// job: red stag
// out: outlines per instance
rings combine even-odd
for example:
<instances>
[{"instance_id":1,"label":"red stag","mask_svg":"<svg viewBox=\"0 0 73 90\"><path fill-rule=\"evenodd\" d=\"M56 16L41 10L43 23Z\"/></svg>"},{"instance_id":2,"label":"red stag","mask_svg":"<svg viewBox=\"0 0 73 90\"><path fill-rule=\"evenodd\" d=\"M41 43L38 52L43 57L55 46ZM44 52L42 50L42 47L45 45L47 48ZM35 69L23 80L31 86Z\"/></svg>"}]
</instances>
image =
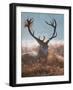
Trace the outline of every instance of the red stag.
<instances>
[{"instance_id":1,"label":"red stag","mask_svg":"<svg viewBox=\"0 0 73 90\"><path fill-rule=\"evenodd\" d=\"M48 44L50 41L51 40L57 36L56 27L57 27L57 23L55 19L53 19L53 21L49 23L46 21L44 22L48 25L51 26L54 30L54 31L51 37L46 41L45 40L45 36L43 36L43 40L40 39L40 36L39 38L34 35L34 32L31 31L31 26L33 22L33 20L31 19L26 19L25 27L27 27L30 34L38 43L40 45L39 50L39 54L38 52L39 57L43 56L41 57L46 57L48 54Z\"/></svg>"}]
</instances>

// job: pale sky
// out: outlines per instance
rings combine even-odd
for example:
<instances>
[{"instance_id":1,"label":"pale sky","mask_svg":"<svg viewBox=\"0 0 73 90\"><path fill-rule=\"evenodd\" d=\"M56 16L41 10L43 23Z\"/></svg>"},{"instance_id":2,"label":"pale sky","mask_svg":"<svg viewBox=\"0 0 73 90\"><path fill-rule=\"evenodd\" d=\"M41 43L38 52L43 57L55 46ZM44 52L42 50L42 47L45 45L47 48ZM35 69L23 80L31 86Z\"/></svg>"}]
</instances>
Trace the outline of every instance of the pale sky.
<instances>
[{"instance_id":1,"label":"pale sky","mask_svg":"<svg viewBox=\"0 0 73 90\"><path fill-rule=\"evenodd\" d=\"M53 18L56 20L57 24L57 28L56 29L57 33L57 37L53 39L56 40L60 40L64 41L64 15L62 14L56 14L42 13L36 13L26 12L22 12L21 15L21 35L22 41L34 41L35 40L29 33L27 29L27 28L24 27L24 23L27 18L33 18L33 22L31 30L32 30L32 33L34 31L36 33L34 33L36 37L39 37L40 36L42 40L43 36L44 35L48 40L49 36L50 38L53 32L53 28L45 23L45 21L49 22L50 24L50 20L51 22Z\"/></svg>"}]
</instances>

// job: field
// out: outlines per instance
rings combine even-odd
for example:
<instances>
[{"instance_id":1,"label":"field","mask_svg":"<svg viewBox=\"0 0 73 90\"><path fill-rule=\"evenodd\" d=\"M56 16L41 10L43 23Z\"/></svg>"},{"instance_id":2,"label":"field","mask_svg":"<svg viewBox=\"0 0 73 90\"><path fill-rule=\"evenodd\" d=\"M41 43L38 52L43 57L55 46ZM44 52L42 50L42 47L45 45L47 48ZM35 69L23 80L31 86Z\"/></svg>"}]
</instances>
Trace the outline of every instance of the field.
<instances>
[{"instance_id":1,"label":"field","mask_svg":"<svg viewBox=\"0 0 73 90\"><path fill-rule=\"evenodd\" d=\"M64 75L64 44L61 42L55 42L57 43L50 44L48 50L48 56L45 58L40 57L40 59L38 58L38 54L39 46L37 45L36 44L34 48L33 46L35 45L32 46L32 44L29 48L28 45L23 47L22 48L22 66L21 64L22 68L22 72L21 73L22 77L26 77L39 76L51 76Z\"/></svg>"}]
</instances>

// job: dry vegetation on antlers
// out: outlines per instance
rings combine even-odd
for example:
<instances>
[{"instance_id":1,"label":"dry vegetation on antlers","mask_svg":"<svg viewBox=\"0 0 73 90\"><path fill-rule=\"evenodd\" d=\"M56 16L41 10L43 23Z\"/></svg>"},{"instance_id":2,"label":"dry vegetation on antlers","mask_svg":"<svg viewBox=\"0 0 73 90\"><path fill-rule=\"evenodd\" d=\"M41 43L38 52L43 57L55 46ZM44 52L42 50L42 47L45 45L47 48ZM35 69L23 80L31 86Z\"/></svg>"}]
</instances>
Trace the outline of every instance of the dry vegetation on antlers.
<instances>
[{"instance_id":1,"label":"dry vegetation on antlers","mask_svg":"<svg viewBox=\"0 0 73 90\"><path fill-rule=\"evenodd\" d=\"M60 75L64 75L64 57L60 57L62 56L56 54L53 50L49 50L49 53L46 59L45 59L41 57L40 60L35 57L31 56L27 54L24 54L22 57L22 77L38 76L48 76L46 75L51 76Z\"/></svg>"}]
</instances>

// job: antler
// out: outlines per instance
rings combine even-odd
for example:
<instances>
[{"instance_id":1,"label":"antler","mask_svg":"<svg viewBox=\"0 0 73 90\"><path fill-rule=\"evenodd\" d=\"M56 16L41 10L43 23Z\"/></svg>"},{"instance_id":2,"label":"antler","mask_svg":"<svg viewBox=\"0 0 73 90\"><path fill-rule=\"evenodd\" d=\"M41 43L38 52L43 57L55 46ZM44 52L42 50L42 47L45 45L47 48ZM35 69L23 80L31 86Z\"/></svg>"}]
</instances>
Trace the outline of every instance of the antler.
<instances>
[{"instance_id":1,"label":"antler","mask_svg":"<svg viewBox=\"0 0 73 90\"><path fill-rule=\"evenodd\" d=\"M48 44L49 41L57 36L56 28L57 24L55 19L53 19L53 21L49 23L46 21L44 22L47 24L53 27L54 29L54 31L52 35L46 42Z\"/></svg>"},{"instance_id":2,"label":"antler","mask_svg":"<svg viewBox=\"0 0 73 90\"><path fill-rule=\"evenodd\" d=\"M45 37L44 35L43 40L40 40L40 36L38 39L34 34L34 31L32 34L30 27L31 29L31 26L33 22L33 20L32 19L28 19L25 21L25 25L23 26L27 27L29 32L32 37L36 39L36 40L40 45L44 45L45 43L44 44Z\"/></svg>"},{"instance_id":3,"label":"antler","mask_svg":"<svg viewBox=\"0 0 73 90\"><path fill-rule=\"evenodd\" d=\"M33 20L31 19L27 19L25 22L24 27L26 27L30 28L33 22Z\"/></svg>"},{"instance_id":4,"label":"antler","mask_svg":"<svg viewBox=\"0 0 73 90\"><path fill-rule=\"evenodd\" d=\"M45 37L46 36L43 36L43 40L40 39L40 35L38 39L34 34L35 33L30 30L32 29L30 29L33 22L33 20L31 19L27 19L25 23L25 27L27 27L30 34L40 45L44 46L48 45L48 43L49 41L57 36L56 28L57 24L55 19L53 19L53 21L49 23L46 21L45 20L46 24L47 24L53 27L54 29L54 31L51 37L45 42L44 43Z\"/></svg>"}]
</instances>

